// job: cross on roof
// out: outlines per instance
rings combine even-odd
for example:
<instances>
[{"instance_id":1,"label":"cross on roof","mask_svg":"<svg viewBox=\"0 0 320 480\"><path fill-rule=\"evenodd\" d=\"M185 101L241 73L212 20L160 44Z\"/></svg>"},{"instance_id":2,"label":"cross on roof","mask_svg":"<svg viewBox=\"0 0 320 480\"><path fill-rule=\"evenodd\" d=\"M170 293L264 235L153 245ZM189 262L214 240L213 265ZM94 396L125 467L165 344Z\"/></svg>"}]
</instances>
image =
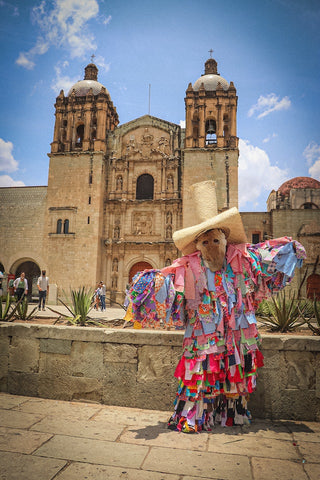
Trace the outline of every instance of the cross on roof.
<instances>
[{"instance_id":1,"label":"cross on roof","mask_svg":"<svg viewBox=\"0 0 320 480\"><path fill-rule=\"evenodd\" d=\"M210 54L210 58L212 58L213 49L210 49L209 52Z\"/></svg>"},{"instance_id":2,"label":"cross on roof","mask_svg":"<svg viewBox=\"0 0 320 480\"><path fill-rule=\"evenodd\" d=\"M95 56L93 53L91 56L91 63L93 63Z\"/></svg>"}]
</instances>

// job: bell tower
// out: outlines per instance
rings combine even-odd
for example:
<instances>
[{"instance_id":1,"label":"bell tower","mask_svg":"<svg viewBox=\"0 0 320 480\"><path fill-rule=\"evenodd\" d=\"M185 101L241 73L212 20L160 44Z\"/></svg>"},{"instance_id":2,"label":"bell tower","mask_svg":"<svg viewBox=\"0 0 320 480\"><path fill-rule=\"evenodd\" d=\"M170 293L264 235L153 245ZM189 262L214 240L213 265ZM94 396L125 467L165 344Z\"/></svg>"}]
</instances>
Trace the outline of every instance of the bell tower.
<instances>
[{"instance_id":1,"label":"bell tower","mask_svg":"<svg viewBox=\"0 0 320 480\"><path fill-rule=\"evenodd\" d=\"M219 212L234 206L238 207L238 156L239 156L236 118L237 108L237 98L234 84L221 77L217 69L217 61L213 58L209 58L205 63L205 72L193 85L189 83L186 93L185 102L186 116L183 185L183 225L188 227L192 222L192 204L188 191L191 184L206 180L215 180Z\"/></svg>"},{"instance_id":2,"label":"bell tower","mask_svg":"<svg viewBox=\"0 0 320 480\"><path fill-rule=\"evenodd\" d=\"M85 69L84 79L74 84L66 96L62 90L56 100L54 134L51 146L47 195L46 226L46 258L51 281L59 286L58 296L69 291L70 287L80 284L94 286L101 276L101 262L104 202L107 180L106 173L107 167L108 143L112 134L119 122L117 112L107 90L98 80L98 68L91 62Z\"/></svg>"},{"instance_id":3,"label":"bell tower","mask_svg":"<svg viewBox=\"0 0 320 480\"><path fill-rule=\"evenodd\" d=\"M101 151L106 152L107 144L107 140L106 131L113 131L119 122L117 112L111 100L109 92L101 83L97 81L98 73L98 69L95 64L91 63L86 66L84 80L77 82L70 90L68 96L65 96L62 89L56 100L55 109L55 119L54 138L50 148L52 153L64 152L87 151Z\"/></svg>"}]
</instances>

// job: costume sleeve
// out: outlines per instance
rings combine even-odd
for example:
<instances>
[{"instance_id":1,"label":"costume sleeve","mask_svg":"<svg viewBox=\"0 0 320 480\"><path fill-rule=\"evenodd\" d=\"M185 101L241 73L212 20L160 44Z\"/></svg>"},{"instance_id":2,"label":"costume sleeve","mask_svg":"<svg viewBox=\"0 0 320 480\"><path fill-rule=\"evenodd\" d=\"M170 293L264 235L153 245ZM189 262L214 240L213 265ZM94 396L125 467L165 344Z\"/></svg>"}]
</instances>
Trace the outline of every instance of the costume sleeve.
<instances>
[{"instance_id":1,"label":"costume sleeve","mask_svg":"<svg viewBox=\"0 0 320 480\"><path fill-rule=\"evenodd\" d=\"M125 319L133 321L136 328L151 326L173 327L177 329L181 329L185 328L185 301L200 303L199 291L204 291L200 284L202 278L200 274L200 251L195 253L178 258L170 265L160 270L146 270L136 275L133 279L132 284L128 292L129 305Z\"/></svg>"},{"instance_id":2,"label":"costume sleeve","mask_svg":"<svg viewBox=\"0 0 320 480\"><path fill-rule=\"evenodd\" d=\"M134 328L153 327L159 327L166 328L171 325L177 328L183 328L183 321L179 313L180 309L179 306L183 297L180 292L177 292L174 287L173 280L175 276L176 269L172 267L169 271L168 267L163 274L161 270L145 270L139 273L134 277L130 288L127 295L129 302L125 319L133 321Z\"/></svg>"},{"instance_id":3,"label":"costume sleeve","mask_svg":"<svg viewBox=\"0 0 320 480\"><path fill-rule=\"evenodd\" d=\"M306 255L304 247L298 242L293 240L289 237L282 237L282 238L271 240L253 245L249 244L235 245L228 250L228 260L236 277L235 282L241 297L245 300L246 310L254 311L262 300L279 291L289 284L294 276L295 269L301 267Z\"/></svg>"}]
</instances>

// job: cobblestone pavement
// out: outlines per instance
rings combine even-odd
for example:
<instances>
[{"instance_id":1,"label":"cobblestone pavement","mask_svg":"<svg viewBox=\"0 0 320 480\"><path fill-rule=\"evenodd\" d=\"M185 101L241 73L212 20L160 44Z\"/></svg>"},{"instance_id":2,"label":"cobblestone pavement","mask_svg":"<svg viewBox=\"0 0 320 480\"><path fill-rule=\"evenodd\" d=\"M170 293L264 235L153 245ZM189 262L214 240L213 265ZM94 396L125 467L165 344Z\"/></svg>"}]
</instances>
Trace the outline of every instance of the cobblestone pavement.
<instances>
[{"instance_id":1,"label":"cobblestone pavement","mask_svg":"<svg viewBox=\"0 0 320 480\"><path fill-rule=\"evenodd\" d=\"M110 406L92 403L70 402L19 396L0 393L0 480L89 480L207 480L211 479L240 480L320 480L320 423L308 422L255 420L250 427L217 427L211 432L189 435L167 430L166 425L170 412Z\"/></svg>"}]
</instances>

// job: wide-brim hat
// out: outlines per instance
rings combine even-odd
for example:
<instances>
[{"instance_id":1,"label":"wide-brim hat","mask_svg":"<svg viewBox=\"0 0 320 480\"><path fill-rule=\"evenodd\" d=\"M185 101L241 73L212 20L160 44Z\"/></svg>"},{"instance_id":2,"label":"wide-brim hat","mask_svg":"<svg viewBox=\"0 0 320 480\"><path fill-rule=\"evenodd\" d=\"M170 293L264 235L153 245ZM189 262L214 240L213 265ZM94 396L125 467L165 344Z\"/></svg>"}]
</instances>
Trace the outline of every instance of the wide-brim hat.
<instances>
[{"instance_id":1,"label":"wide-brim hat","mask_svg":"<svg viewBox=\"0 0 320 480\"><path fill-rule=\"evenodd\" d=\"M196 239L202 234L213 229L222 229L226 234L227 242L235 244L246 243L247 239L240 214L237 208L233 207L218 214L215 184L213 181L204 181L191 186L191 194L193 198L196 216L195 221L199 221L196 225L184 228L173 233L173 240L176 246L184 255L188 255L196 251Z\"/></svg>"}]
</instances>

